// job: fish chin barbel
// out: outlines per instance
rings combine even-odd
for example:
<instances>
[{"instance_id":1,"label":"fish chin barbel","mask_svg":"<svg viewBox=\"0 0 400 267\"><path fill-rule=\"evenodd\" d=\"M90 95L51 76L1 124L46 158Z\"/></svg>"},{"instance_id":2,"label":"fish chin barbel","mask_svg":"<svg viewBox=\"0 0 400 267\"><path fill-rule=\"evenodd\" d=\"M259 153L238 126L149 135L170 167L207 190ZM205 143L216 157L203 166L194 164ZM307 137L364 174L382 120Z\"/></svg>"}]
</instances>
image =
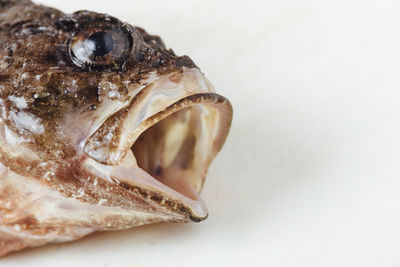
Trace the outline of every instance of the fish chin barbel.
<instances>
[{"instance_id":1,"label":"fish chin barbel","mask_svg":"<svg viewBox=\"0 0 400 267\"><path fill-rule=\"evenodd\" d=\"M159 37L150 35L142 29L121 22L112 16L86 11L66 15L58 10L34 4L27 0L0 0L0 214L0 256L27 247L39 246L52 242L72 241L95 231L125 229L149 223L201 221L208 216L207 208L199 195L209 165L225 141L232 119L232 108L228 100L214 92L214 88L189 58L176 56L172 50L167 50Z\"/></svg>"}]
</instances>

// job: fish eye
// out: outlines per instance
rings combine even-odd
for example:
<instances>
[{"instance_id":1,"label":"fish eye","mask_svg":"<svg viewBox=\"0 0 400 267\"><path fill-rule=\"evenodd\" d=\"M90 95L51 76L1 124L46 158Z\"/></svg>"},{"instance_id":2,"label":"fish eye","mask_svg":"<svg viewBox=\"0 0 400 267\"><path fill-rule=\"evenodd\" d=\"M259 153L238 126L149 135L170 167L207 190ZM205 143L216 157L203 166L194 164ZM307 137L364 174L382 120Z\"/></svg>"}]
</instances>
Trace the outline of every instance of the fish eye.
<instances>
[{"instance_id":1,"label":"fish eye","mask_svg":"<svg viewBox=\"0 0 400 267\"><path fill-rule=\"evenodd\" d=\"M126 61L131 52L133 44L133 39L129 29L123 26L94 25L86 28L75 34L71 38L68 46L70 59L77 66L86 70L93 71L115 70L119 70L123 69Z\"/></svg>"},{"instance_id":2,"label":"fish eye","mask_svg":"<svg viewBox=\"0 0 400 267\"><path fill-rule=\"evenodd\" d=\"M114 46L114 40L110 33L103 31L99 31L101 32L96 32L89 36L87 40L87 49L89 50L90 54L94 55L95 57L99 57L104 56L108 54L113 50Z\"/></svg>"}]
</instances>

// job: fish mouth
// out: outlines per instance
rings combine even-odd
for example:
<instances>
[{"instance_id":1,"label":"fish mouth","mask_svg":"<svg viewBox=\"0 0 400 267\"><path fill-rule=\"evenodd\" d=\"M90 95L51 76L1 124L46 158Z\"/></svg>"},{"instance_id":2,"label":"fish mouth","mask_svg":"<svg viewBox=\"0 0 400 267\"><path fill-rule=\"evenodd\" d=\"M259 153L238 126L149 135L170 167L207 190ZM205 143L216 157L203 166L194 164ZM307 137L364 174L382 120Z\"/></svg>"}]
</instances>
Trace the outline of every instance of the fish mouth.
<instances>
[{"instance_id":1,"label":"fish mouth","mask_svg":"<svg viewBox=\"0 0 400 267\"><path fill-rule=\"evenodd\" d=\"M85 153L98 163L110 166L112 171L108 171L110 178L129 187L139 188L148 192L168 208L174 207L174 212L182 213L194 221L200 221L206 218L208 214L206 206L199 194L202 188L207 170L211 162L223 145L228 134L232 118L232 108L230 102L222 96L215 94L212 86L197 69L191 69L180 73L167 75L145 89L133 99L132 104L123 113L118 115L120 120L115 140L109 141L105 147L99 147L99 137L104 135L100 129L88 140L85 146ZM104 158L104 151L108 156Z\"/></svg>"},{"instance_id":2,"label":"fish mouth","mask_svg":"<svg viewBox=\"0 0 400 267\"><path fill-rule=\"evenodd\" d=\"M217 136L221 121L220 112L217 106L222 105L227 101L224 97L214 94L196 94L183 99L148 120L148 124L152 125L139 135L139 137L130 148L136 160L138 166L160 182L168 186L186 196L194 200L198 200L198 193L202 187L207 169L215 155L221 148L225 138L226 134L222 136Z\"/></svg>"}]
</instances>

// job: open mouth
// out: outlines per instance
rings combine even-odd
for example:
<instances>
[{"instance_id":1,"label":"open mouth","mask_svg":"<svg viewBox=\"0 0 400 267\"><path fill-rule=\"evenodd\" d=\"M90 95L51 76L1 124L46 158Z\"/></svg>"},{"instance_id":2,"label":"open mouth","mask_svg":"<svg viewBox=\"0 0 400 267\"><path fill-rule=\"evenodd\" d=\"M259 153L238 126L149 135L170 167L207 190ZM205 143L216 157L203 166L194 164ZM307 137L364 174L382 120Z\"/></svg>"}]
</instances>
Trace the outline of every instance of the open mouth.
<instances>
[{"instance_id":1,"label":"open mouth","mask_svg":"<svg viewBox=\"0 0 400 267\"><path fill-rule=\"evenodd\" d=\"M138 166L160 182L185 196L194 200L198 200L197 192L201 189L207 169L212 159L218 150L220 145L214 143L220 122L219 111L211 105L195 104L179 110L169 115L149 128L141 134L131 148L137 162Z\"/></svg>"},{"instance_id":2,"label":"open mouth","mask_svg":"<svg viewBox=\"0 0 400 267\"><path fill-rule=\"evenodd\" d=\"M212 91L197 72L188 72L182 76L178 82L171 82L171 77L167 78L149 88L147 92L139 96L133 104L124 113L116 114L114 118L110 118L86 143L85 152L93 159L112 168L111 174L112 178L124 183L145 189L168 199L181 203L196 217L205 218L207 212L204 204L198 194L202 187L207 170L212 160L223 145L229 130L232 117L232 109L228 100ZM201 85L207 89L200 89Z\"/></svg>"}]
</instances>

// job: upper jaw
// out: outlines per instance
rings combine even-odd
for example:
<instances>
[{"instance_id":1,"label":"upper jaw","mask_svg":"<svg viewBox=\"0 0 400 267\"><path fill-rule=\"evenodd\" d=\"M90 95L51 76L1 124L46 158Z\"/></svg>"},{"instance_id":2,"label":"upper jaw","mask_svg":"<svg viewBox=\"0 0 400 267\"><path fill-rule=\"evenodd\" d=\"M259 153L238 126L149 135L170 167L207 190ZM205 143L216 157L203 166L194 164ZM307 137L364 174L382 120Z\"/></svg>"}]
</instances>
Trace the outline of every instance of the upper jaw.
<instances>
[{"instance_id":1,"label":"upper jaw","mask_svg":"<svg viewBox=\"0 0 400 267\"><path fill-rule=\"evenodd\" d=\"M113 114L104 121L99 128L90 130L95 130L88 139L85 144L84 149L85 153L97 161L103 163L110 165L117 165L132 146L140 134L156 123L175 111L179 110L179 107L171 108L176 103L192 95L201 94L214 93L214 88L198 69L183 69L182 71L165 74L153 80L148 84L139 90L133 95L128 104ZM169 114L163 112L169 108ZM94 121L93 125L101 125Z\"/></svg>"},{"instance_id":2,"label":"upper jaw","mask_svg":"<svg viewBox=\"0 0 400 267\"><path fill-rule=\"evenodd\" d=\"M198 69L184 69L183 71L165 74L139 91L132 98L128 105L116 112L100 125L84 144L83 151L86 156L85 165L88 170L95 172L101 178L121 184L129 189L139 188L149 193L168 209L181 215L187 216L195 222L206 218L208 213L205 204L198 194L202 187L207 169L211 161L222 146L228 133L232 117L232 109L228 100L214 93L213 87Z\"/></svg>"}]
</instances>

